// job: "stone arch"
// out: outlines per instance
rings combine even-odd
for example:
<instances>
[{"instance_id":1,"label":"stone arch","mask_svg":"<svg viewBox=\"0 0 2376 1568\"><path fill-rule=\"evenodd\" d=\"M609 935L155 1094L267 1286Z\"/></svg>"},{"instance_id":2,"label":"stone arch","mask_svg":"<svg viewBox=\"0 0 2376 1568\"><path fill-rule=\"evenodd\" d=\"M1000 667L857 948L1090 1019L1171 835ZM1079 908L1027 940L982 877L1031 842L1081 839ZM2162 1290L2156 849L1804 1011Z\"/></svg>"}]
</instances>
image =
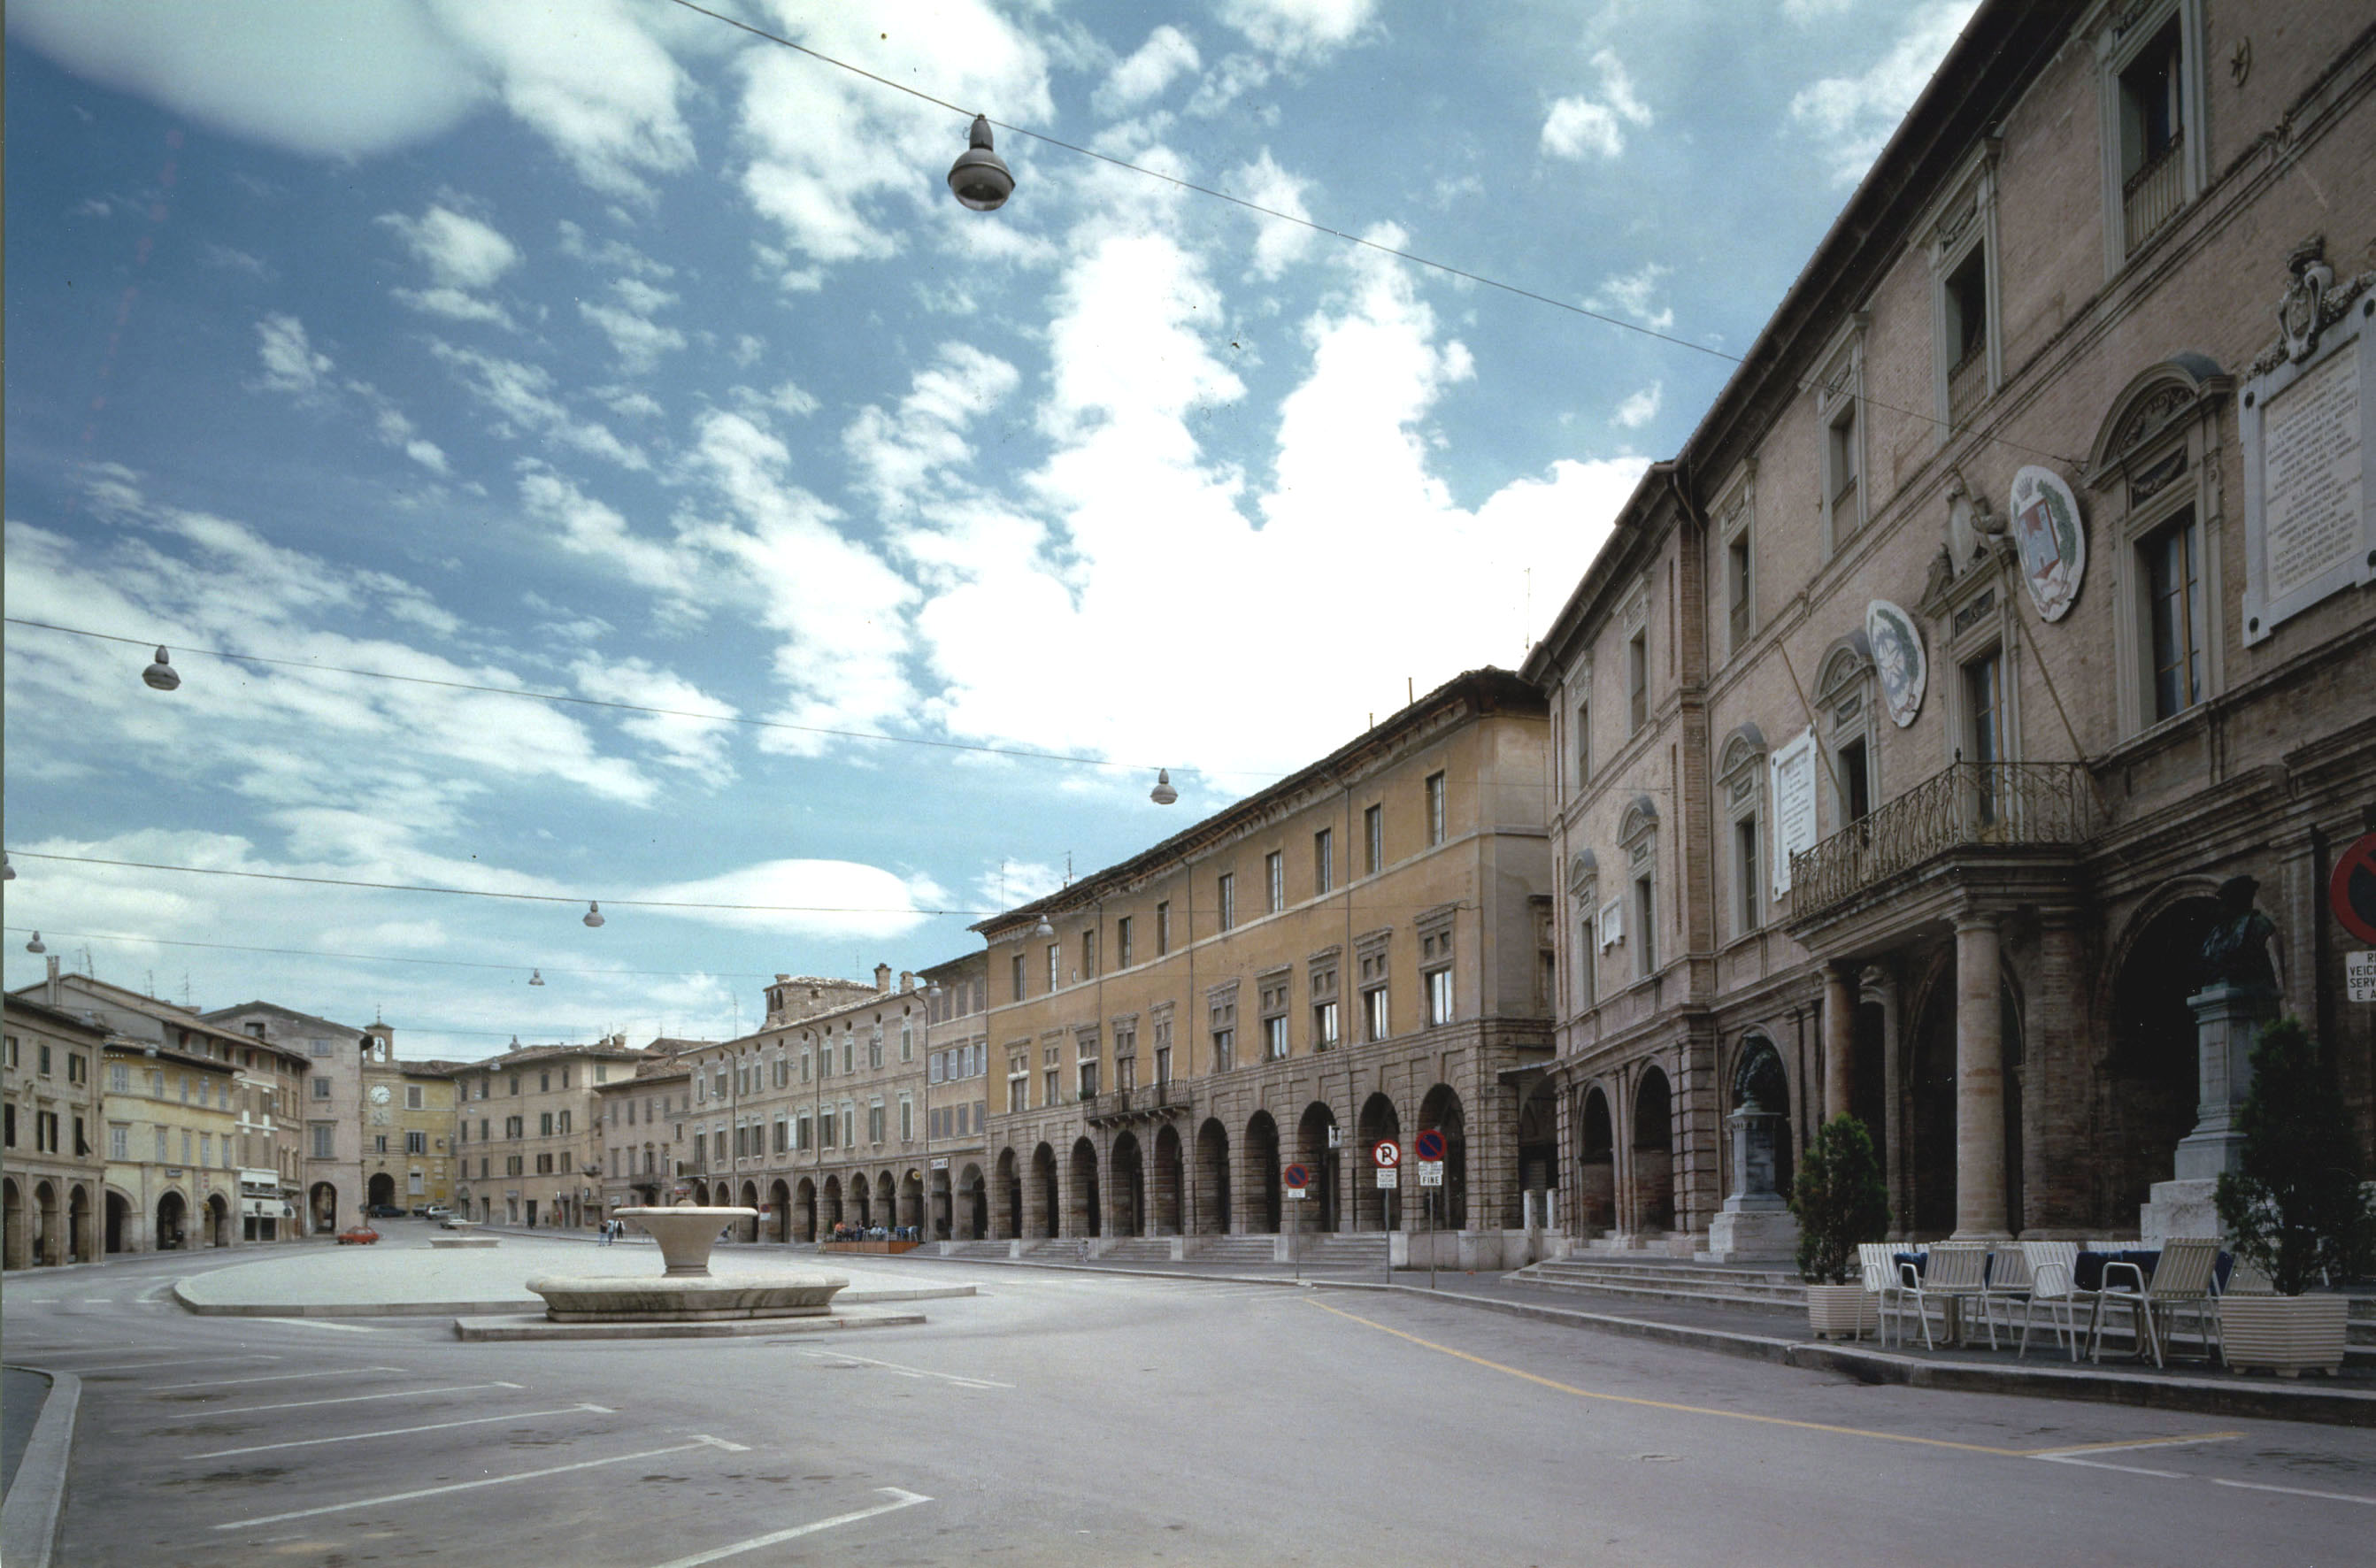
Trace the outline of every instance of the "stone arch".
<instances>
[{"instance_id":1,"label":"stone arch","mask_svg":"<svg viewBox=\"0 0 2376 1568\"><path fill-rule=\"evenodd\" d=\"M1759 727L1753 723L1745 723L1736 728L1728 737L1719 751L1718 778L1729 778L1756 759L1764 755L1769 749Z\"/></svg>"},{"instance_id":2,"label":"stone arch","mask_svg":"<svg viewBox=\"0 0 2376 1568\"><path fill-rule=\"evenodd\" d=\"M1111 1177L1107 1186L1110 1206L1109 1233L1122 1238L1146 1234L1146 1209L1142 1149L1135 1133L1126 1129L1115 1135L1110 1158Z\"/></svg>"},{"instance_id":3,"label":"stone arch","mask_svg":"<svg viewBox=\"0 0 2376 1568\"><path fill-rule=\"evenodd\" d=\"M1787 1067L1779 1049L1763 1028L1752 1028L1743 1034L1733 1050L1727 1103L1728 1198L1740 1200L1743 1206L1775 1207L1757 1199L1788 1199L1794 1169L1789 1108L1791 1100Z\"/></svg>"},{"instance_id":4,"label":"stone arch","mask_svg":"<svg viewBox=\"0 0 2376 1568\"><path fill-rule=\"evenodd\" d=\"M2216 921L2216 881L2185 877L2157 888L2125 924L2105 964L2106 1007L2097 1015L2110 1022L2098 1067L2101 1112L2096 1144L2100 1179L2097 1218L2105 1224L2132 1223L2153 1183L2174 1176L2176 1146L2197 1123L2201 1088L2198 1027L2186 997L2197 988L2202 944Z\"/></svg>"},{"instance_id":5,"label":"stone arch","mask_svg":"<svg viewBox=\"0 0 2376 1568\"><path fill-rule=\"evenodd\" d=\"M2138 373L2114 398L2092 444L2085 481L2091 488L2101 488L2123 461L2224 397L2231 383L2214 358L2195 350L2183 350Z\"/></svg>"},{"instance_id":6,"label":"stone arch","mask_svg":"<svg viewBox=\"0 0 2376 1568\"><path fill-rule=\"evenodd\" d=\"M933 1171L930 1179L925 1239L944 1241L956 1239L958 1224L956 1213L955 1186L949 1170L944 1165Z\"/></svg>"},{"instance_id":7,"label":"stone arch","mask_svg":"<svg viewBox=\"0 0 2376 1568\"><path fill-rule=\"evenodd\" d=\"M69 1187L67 1204L67 1255L77 1262L96 1262L99 1254L94 1230L90 1190L89 1183L77 1182Z\"/></svg>"},{"instance_id":8,"label":"stone arch","mask_svg":"<svg viewBox=\"0 0 2376 1568\"><path fill-rule=\"evenodd\" d=\"M1061 1210L1061 1194L1056 1156L1051 1146L1043 1141L1035 1147L1032 1158L1031 1179L1026 1189L1027 1208L1034 1238L1053 1239L1057 1234Z\"/></svg>"},{"instance_id":9,"label":"stone arch","mask_svg":"<svg viewBox=\"0 0 2376 1568\"><path fill-rule=\"evenodd\" d=\"M314 1234L334 1233L339 1229L338 1194L334 1183L324 1181L315 1182L309 1190L307 1200L308 1228ZM465 1199L465 1213L469 1212Z\"/></svg>"},{"instance_id":10,"label":"stone arch","mask_svg":"<svg viewBox=\"0 0 2376 1568\"><path fill-rule=\"evenodd\" d=\"M32 1261L38 1266L59 1265L68 1260L64 1252L64 1229L61 1220L61 1209L56 1188L49 1179L36 1180L32 1192L32 1232L31 1241Z\"/></svg>"},{"instance_id":11,"label":"stone arch","mask_svg":"<svg viewBox=\"0 0 2376 1568\"><path fill-rule=\"evenodd\" d=\"M990 1210L989 1196L983 1172L978 1164L968 1163L960 1174L957 1194L959 1206L955 1220L957 1240L985 1240L989 1232Z\"/></svg>"},{"instance_id":12,"label":"stone arch","mask_svg":"<svg viewBox=\"0 0 2376 1568\"><path fill-rule=\"evenodd\" d=\"M396 1181L392 1172L379 1171L369 1176L366 1191L366 1204L374 1207L394 1206L396 1202Z\"/></svg>"},{"instance_id":13,"label":"stone arch","mask_svg":"<svg viewBox=\"0 0 2376 1568\"><path fill-rule=\"evenodd\" d=\"M1381 1091L1365 1099L1357 1118L1354 1183L1354 1218L1356 1229L1376 1230L1399 1229L1402 1214L1400 1189L1377 1188L1371 1173L1371 1150L1379 1141L1400 1141L1400 1117L1392 1099Z\"/></svg>"},{"instance_id":14,"label":"stone arch","mask_svg":"<svg viewBox=\"0 0 2376 1568\"><path fill-rule=\"evenodd\" d=\"M1168 1121L1156 1131L1150 1186L1150 1211L1154 1235L1185 1235L1183 1206L1185 1158L1182 1138L1176 1124Z\"/></svg>"},{"instance_id":15,"label":"stone arch","mask_svg":"<svg viewBox=\"0 0 2376 1568\"><path fill-rule=\"evenodd\" d=\"M1629 1167L1631 1171L1634 1229L1644 1234L1665 1232L1673 1227L1675 1210L1672 1163L1672 1097L1669 1079L1662 1067L1651 1063L1644 1067L1634 1087Z\"/></svg>"},{"instance_id":16,"label":"stone arch","mask_svg":"<svg viewBox=\"0 0 2376 1568\"><path fill-rule=\"evenodd\" d=\"M818 1239L818 1196L816 1184L813 1178L803 1176L797 1184L792 1200L797 1211L796 1228L793 1239L804 1242L815 1242Z\"/></svg>"},{"instance_id":17,"label":"stone arch","mask_svg":"<svg viewBox=\"0 0 2376 1568\"><path fill-rule=\"evenodd\" d=\"M15 1177L0 1177L0 1233L5 1233L5 1267L11 1270L27 1267L32 1258L25 1198Z\"/></svg>"},{"instance_id":18,"label":"stone arch","mask_svg":"<svg viewBox=\"0 0 2376 1568\"><path fill-rule=\"evenodd\" d=\"M1445 1140L1443 1180L1435 1206L1434 1219L1439 1228L1463 1231L1470 1227L1467 1150L1464 1110L1458 1093L1449 1086L1439 1082L1431 1087L1421 1100L1417 1131L1440 1133Z\"/></svg>"},{"instance_id":19,"label":"stone arch","mask_svg":"<svg viewBox=\"0 0 2376 1568\"><path fill-rule=\"evenodd\" d=\"M755 1242L759 1240L762 1218L754 1212L760 1207L761 1194L755 1181L746 1180L742 1184L739 1197L740 1206L754 1210L754 1216L733 1221L736 1240L747 1242Z\"/></svg>"},{"instance_id":20,"label":"stone arch","mask_svg":"<svg viewBox=\"0 0 2376 1568\"><path fill-rule=\"evenodd\" d=\"M873 1225L888 1229L899 1223L897 1197L897 1186L892 1172L886 1170L877 1173L874 1183Z\"/></svg>"},{"instance_id":21,"label":"stone arch","mask_svg":"<svg viewBox=\"0 0 2376 1568\"><path fill-rule=\"evenodd\" d=\"M1196 1138L1195 1212L1192 1227L1194 1233L1208 1235L1228 1234L1230 1229L1230 1153L1228 1131L1217 1118L1209 1118L1199 1127Z\"/></svg>"},{"instance_id":22,"label":"stone arch","mask_svg":"<svg viewBox=\"0 0 2376 1568\"><path fill-rule=\"evenodd\" d=\"M168 1188L158 1199L153 1234L157 1250L180 1250L189 1245L186 1232L189 1218L188 1202L178 1190Z\"/></svg>"},{"instance_id":23,"label":"stone arch","mask_svg":"<svg viewBox=\"0 0 2376 1568\"><path fill-rule=\"evenodd\" d=\"M1578 850L1570 860L1568 873L1568 888L1571 894L1580 897L1597 880L1598 870L1597 854L1590 848Z\"/></svg>"},{"instance_id":24,"label":"stone arch","mask_svg":"<svg viewBox=\"0 0 2376 1568\"><path fill-rule=\"evenodd\" d=\"M1240 1173L1246 1195L1244 1224L1246 1230L1270 1234L1279 1234L1284 1221L1281 1178L1280 1134L1275 1119L1267 1110L1257 1110L1248 1120L1240 1163Z\"/></svg>"},{"instance_id":25,"label":"stone arch","mask_svg":"<svg viewBox=\"0 0 2376 1568\"><path fill-rule=\"evenodd\" d=\"M1537 1075L1521 1099L1516 1123L1516 1151L1517 1223L1524 1223L1526 1204L1523 1194L1533 1194L1536 1224L1546 1227L1550 1224L1550 1195L1562 1190L1558 1131L1558 1094L1548 1075Z\"/></svg>"},{"instance_id":26,"label":"stone arch","mask_svg":"<svg viewBox=\"0 0 2376 1568\"><path fill-rule=\"evenodd\" d=\"M921 1172L910 1167L898 1181L898 1223L909 1229L914 1239L924 1239L927 1220L925 1200L925 1182Z\"/></svg>"},{"instance_id":27,"label":"stone arch","mask_svg":"<svg viewBox=\"0 0 2376 1568\"><path fill-rule=\"evenodd\" d=\"M1298 1122L1295 1157L1313 1173L1314 1187L1311 1227L1325 1234L1337 1230L1341 1225L1340 1151L1330 1136L1338 1131L1335 1111L1325 1101L1316 1099L1308 1104Z\"/></svg>"},{"instance_id":28,"label":"stone arch","mask_svg":"<svg viewBox=\"0 0 2376 1568\"><path fill-rule=\"evenodd\" d=\"M104 1216L104 1249L109 1255L134 1250L137 1237L133 1232L136 1210L127 1195L111 1187L104 1192L102 1202Z\"/></svg>"},{"instance_id":29,"label":"stone arch","mask_svg":"<svg viewBox=\"0 0 2376 1568\"><path fill-rule=\"evenodd\" d=\"M1629 801L1621 816L1618 836L1619 843L1629 843L1657 826L1658 814L1655 802L1647 793L1641 793Z\"/></svg>"},{"instance_id":30,"label":"stone arch","mask_svg":"<svg viewBox=\"0 0 2376 1568\"><path fill-rule=\"evenodd\" d=\"M1576 1212L1573 1224L1576 1235L1587 1237L1607 1232L1616 1227L1615 1142L1608 1090L1598 1082L1587 1085L1577 1099Z\"/></svg>"},{"instance_id":31,"label":"stone arch","mask_svg":"<svg viewBox=\"0 0 2376 1568\"><path fill-rule=\"evenodd\" d=\"M205 1203L204 1214L208 1247L224 1248L232 1246L233 1241L230 1204L220 1193L209 1194Z\"/></svg>"},{"instance_id":32,"label":"stone arch","mask_svg":"<svg viewBox=\"0 0 2376 1568\"><path fill-rule=\"evenodd\" d=\"M788 1183L779 1178L771 1182L767 1195L770 1239L779 1243L792 1241L791 1194Z\"/></svg>"},{"instance_id":33,"label":"stone arch","mask_svg":"<svg viewBox=\"0 0 2376 1568\"><path fill-rule=\"evenodd\" d=\"M1832 641L1817 662L1815 689L1818 707L1824 707L1870 673L1873 664L1870 641L1861 626Z\"/></svg>"},{"instance_id":34,"label":"stone arch","mask_svg":"<svg viewBox=\"0 0 2376 1568\"><path fill-rule=\"evenodd\" d=\"M824 1232L828 1234L836 1228L848 1223L843 1198L842 1185L838 1173L827 1175L822 1187L822 1210L820 1223Z\"/></svg>"}]
</instances>

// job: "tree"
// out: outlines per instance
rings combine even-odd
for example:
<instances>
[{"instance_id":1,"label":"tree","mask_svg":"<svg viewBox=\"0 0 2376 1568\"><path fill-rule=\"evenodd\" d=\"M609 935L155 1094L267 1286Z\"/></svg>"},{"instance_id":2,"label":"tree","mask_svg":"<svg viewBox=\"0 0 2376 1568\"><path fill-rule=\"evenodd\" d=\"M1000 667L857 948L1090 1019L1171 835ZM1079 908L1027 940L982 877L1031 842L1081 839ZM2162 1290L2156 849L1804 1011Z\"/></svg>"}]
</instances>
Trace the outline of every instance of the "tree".
<instances>
[{"instance_id":1,"label":"tree","mask_svg":"<svg viewBox=\"0 0 2376 1568\"><path fill-rule=\"evenodd\" d=\"M2323 1273L2342 1277L2360 1264L2375 1218L2361 1186L2355 1136L2345 1107L2319 1061L2319 1051L2299 1018L2287 1016L2264 1028L2251 1053L2252 1085L2236 1118L2242 1139L2239 1170L2220 1175L2214 1201L2239 1255L2264 1271L2281 1294L2299 1295Z\"/></svg>"},{"instance_id":2,"label":"tree","mask_svg":"<svg viewBox=\"0 0 2376 1568\"><path fill-rule=\"evenodd\" d=\"M1796 1261L1802 1278L1810 1283L1845 1285L1858 1277L1857 1245L1885 1240L1891 1218L1887 1192L1871 1137L1861 1121L1845 1113L1821 1127L1799 1165L1789 1206L1800 1227Z\"/></svg>"}]
</instances>

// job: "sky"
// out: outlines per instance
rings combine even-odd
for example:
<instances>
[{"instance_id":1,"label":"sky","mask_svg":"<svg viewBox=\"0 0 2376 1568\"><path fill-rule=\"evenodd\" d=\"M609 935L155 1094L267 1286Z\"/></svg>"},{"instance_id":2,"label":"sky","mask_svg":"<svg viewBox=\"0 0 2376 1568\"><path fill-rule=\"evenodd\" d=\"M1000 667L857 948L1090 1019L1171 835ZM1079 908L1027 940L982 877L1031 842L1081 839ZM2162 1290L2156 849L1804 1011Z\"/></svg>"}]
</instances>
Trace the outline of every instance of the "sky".
<instances>
[{"instance_id":1,"label":"sky","mask_svg":"<svg viewBox=\"0 0 2376 1568\"><path fill-rule=\"evenodd\" d=\"M1583 573L1648 461L1678 448L1970 14L1973 0L1634 0L1451 7L1396 0L1207 0L1204 5L720 0L711 8L885 79L874 80L666 0L15 1L6 7L5 772L6 986L39 979L31 931L72 968L207 1009L260 998L356 1025L385 1017L403 1056L477 1059L519 1040L731 1037L757 1025L766 976L920 968L980 949L970 923L1127 856L1303 766L1464 669L1517 666ZM974 112L1083 149L999 132L1016 189L995 214L963 209L942 183ZM1371 243L1360 244L1172 184L1200 184ZM151 643L171 647L178 691L143 685ZM1560 304L1413 265L1403 250ZM1149 802L1158 766L1182 799Z\"/></svg>"}]
</instances>

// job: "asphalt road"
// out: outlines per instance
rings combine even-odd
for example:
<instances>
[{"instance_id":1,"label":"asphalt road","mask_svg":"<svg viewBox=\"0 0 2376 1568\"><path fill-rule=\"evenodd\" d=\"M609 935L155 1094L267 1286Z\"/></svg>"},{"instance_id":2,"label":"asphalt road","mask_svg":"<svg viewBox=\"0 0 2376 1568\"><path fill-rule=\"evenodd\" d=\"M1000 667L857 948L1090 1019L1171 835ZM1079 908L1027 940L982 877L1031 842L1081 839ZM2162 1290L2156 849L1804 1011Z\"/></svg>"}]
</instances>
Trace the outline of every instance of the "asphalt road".
<instances>
[{"instance_id":1,"label":"asphalt road","mask_svg":"<svg viewBox=\"0 0 2376 1568\"><path fill-rule=\"evenodd\" d=\"M193 1317L148 1298L168 1279L224 1262L198 1253L7 1279L0 1335L8 1360L75 1371L86 1380L58 1562L81 1565L448 1563L692 1568L696 1562L1405 1564L1972 1563L2369 1563L2376 1555L2376 1432L1887 1387L1581 1332L1400 1296L912 1262L920 1277L977 1282L979 1297L926 1303L927 1325L841 1336L715 1341L462 1345L444 1319L273 1321Z\"/></svg>"}]
</instances>

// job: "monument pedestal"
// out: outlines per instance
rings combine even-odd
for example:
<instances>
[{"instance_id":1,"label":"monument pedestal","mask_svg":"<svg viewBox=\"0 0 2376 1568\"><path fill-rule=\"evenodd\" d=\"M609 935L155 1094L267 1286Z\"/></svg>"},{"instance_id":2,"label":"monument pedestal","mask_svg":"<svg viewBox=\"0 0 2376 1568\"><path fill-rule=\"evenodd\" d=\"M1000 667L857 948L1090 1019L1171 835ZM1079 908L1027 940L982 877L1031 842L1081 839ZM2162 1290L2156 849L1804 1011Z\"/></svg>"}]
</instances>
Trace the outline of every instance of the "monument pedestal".
<instances>
[{"instance_id":1,"label":"monument pedestal","mask_svg":"<svg viewBox=\"0 0 2376 1568\"><path fill-rule=\"evenodd\" d=\"M1764 1109L1752 1094L1727 1118L1733 1138L1735 1187L1710 1225L1707 1255L1715 1262L1794 1259L1800 1229L1786 1202L1776 1190L1776 1147L1783 1119L1779 1113Z\"/></svg>"},{"instance_id":2,"label":"monument pedestal","mask_svg":"<svg viewBox=\"0 0 2376 1568\"><path fill-rule=\"evenodd\" d=\"M1777 1200L1775 1208L1735 1208L1729 1199L1710 1225L1708 1256L1715 1262L1788 1261L1795 1258L1800 1231L1797 1220Z\"/></svg>"},{"instance_id":3,"label":"monument pedestal","mask_svg":"<svg viewBox=\"0 0 2376 1568\"><path fill-rule=\"evenodd\" d=\"M2140 1237L2152 1245L2175 1237L2224 1236L2213 1199L2219 1175L2240 1170L2242 1136L2234 1121L2251 1084L2251 1055L2262 1028L2275 1016L2278 998L2274 987L2216 982L2187 999L2197 1019L2199 1090L2198 1124L2176 1147L2173 1180L2154 1184L2140 1212Z\"/></svg>"}]
</instances>

